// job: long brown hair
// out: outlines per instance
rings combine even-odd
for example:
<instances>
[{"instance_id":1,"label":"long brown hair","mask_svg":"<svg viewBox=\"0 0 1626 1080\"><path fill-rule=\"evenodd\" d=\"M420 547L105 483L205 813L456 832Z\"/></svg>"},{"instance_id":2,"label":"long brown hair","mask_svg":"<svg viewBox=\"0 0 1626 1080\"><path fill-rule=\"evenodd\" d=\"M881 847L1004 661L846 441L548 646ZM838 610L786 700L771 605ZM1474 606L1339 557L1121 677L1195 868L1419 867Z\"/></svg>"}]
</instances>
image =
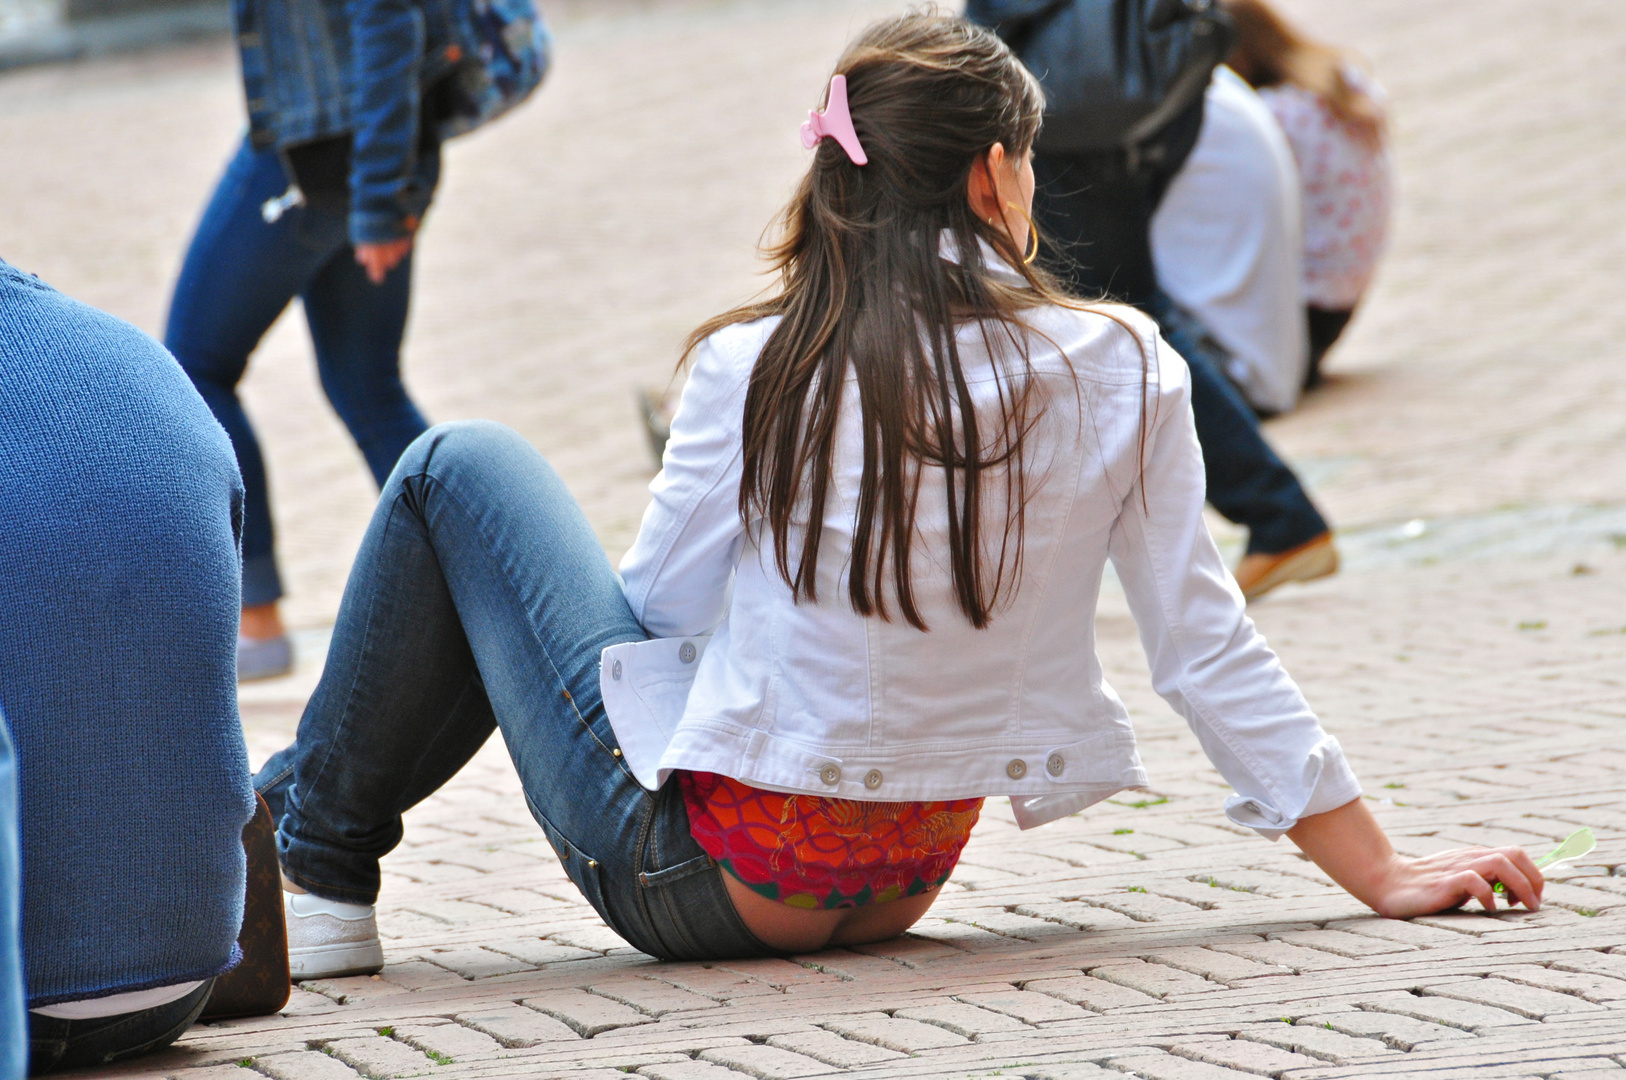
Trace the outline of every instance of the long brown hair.
<instances>
[{"instance_id":1,"label":"long brown hair","mask_svg":"<svg viewBox=\"0 0 1626 1080\"><path fill-rule=\"evenodd\" d=\"M1354 55L1308 37L1263 0L1221 0L1236 26L1237 38L1227 64L1255 89L1284 84L1297 86L1318 96L1338 120L1350 126L1360 137L1373 144L1381 140L1385 124L1383 110L1373 98L1351 83L1345 70L1357 62Z\"/></svg>"},{"instance_id":2,"label":"long brown hair","mask_svg":"<svg viewBox=\"0 0 1626 1080\"><path fill-rule=\"evenodd\" d=\"M996 142L1020 162L1037 136L1044 106L1041 88L1005 45L988 30L929 9L876 23L850 44L835 70L846 77L851 115L869 163L858 167L832 138L818 143L811 167L778 220L783 235L766 251L780 284L775 296L725 312L693 331L685 355L723 326L770 316L782 317L752 368L744 411L740 515L748 523L760 516L773 535L775 565L797 600L817 601L817 571L841 401L849 376L856 384L863 437L862 465L848 578L849 601L859 614L889 619L888 586L905 621L925 631L909 568L923 468L941 468L945 478L949 560L958 607L974 627L983 628L1020 576L1025 489L1024 444L1037 410L1017 319L1021 310L1048 303L1076 305L1040 270L1026 265L1005 229L979 219L968 201L968 178ZM978 417L956 343L956 326L976 320L993 357L1017 355L1021 361L1000 374L998 417ZM1002 479L1006 521L984 536L989 474ZM1022 275L1029 289L997 279L984 256L984 242ZM792 535L802 536L793 561Z\"/></svg>"}]
</instances>

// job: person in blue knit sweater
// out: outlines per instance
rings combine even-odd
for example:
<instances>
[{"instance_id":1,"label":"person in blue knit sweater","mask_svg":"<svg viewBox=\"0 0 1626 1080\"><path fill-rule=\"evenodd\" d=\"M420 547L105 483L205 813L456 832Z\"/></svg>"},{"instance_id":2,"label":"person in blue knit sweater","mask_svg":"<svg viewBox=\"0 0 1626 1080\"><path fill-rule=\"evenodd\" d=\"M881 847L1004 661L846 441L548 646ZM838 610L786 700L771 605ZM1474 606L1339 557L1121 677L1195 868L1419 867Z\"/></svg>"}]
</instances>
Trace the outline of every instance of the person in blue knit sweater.
<instances>
[{"instance_id":1,"label":"person in blue knit sweater","mask_svg":"<svg viewBox=\"0 0 1626 1080\"><path fill-rule=\"evenodd\" d=\"M19 764L22 874L21 950L33 1073L97 1064L166 1045L186 1030L205 1005L215 977L236 964L245 887L244 829L254 805L236 700L235 669L242 486L228 439L175 360L152 338L0 261L0 709Z\"/></svg>"}]
</instances>

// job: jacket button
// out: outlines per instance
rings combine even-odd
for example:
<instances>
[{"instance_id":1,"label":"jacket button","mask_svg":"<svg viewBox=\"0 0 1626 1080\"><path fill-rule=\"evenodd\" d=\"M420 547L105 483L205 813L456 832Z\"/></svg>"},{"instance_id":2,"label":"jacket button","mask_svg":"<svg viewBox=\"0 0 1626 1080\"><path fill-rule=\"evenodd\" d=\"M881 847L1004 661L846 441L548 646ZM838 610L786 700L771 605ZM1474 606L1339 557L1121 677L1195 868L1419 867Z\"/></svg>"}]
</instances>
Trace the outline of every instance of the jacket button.
<instances>
[{"instance_id":1,"label":"jacket button","mask_svg":"<svg viewBox=\"0 0 1626 1080\"><path fill-rule=\"evenodd\" d=\"M1060 752L1054 752L1047 757L1046 768L1049 774L1053 776L1060 776L1065 767L1065 761Z\"/></svg>"},{"instance_id":2,"label":"jacket button","mask_svg":"<svg viewBox=\"0 0 1626 1080\"><path fill-rule=\"evenodd\" d=\"M1014 759L1008 763L1006 769L1007 775L1014 780L1018 780L1025 776L1027 769L1025 762L1020 759Z\"/></svg>"},{"instance_id":3,"label":"jacket button","mask_svg":"<svg viewBox=\"0 0 1626 1080\"><path fill-rule=\"evenodd\" d=\"M682 663L687 664L694 662L697 652L695 645L691 642L684 642L679 650L679 658Z\"/></svg>"},{"instance_id":4,"label":"jacket button","mask_svg":"<svg viewBox=\"0 0 1626 1080\"><path fill-rule=\"evenodd\" d=\"M821 781L827 785L833 786L840 782L841 776L841 772L840 768L833 764L827 764L820 769L819 774Z\"/></svg>"},{"instance_id":5,"label":"jacket button","mask_svg":"<svg viewBox=\"0 0 1626 1080\"><path fill-rule=\"evenodd\" d=\"M622 677L622 662L619 660L614 660L612 667L612 679L619 681Z\"/></svg>"},{"instance_id":6,"label":"jacket button","mask_svg":"<svg viewBox=\"0 0 1626 1080\"><path fill-rule=\"evenodd\" d=\"M873 769L865 774L864 781L865 787L870 790L875 790L879 788L883 781L883 775L879 770Z\"/></svg>"}]
</instances>

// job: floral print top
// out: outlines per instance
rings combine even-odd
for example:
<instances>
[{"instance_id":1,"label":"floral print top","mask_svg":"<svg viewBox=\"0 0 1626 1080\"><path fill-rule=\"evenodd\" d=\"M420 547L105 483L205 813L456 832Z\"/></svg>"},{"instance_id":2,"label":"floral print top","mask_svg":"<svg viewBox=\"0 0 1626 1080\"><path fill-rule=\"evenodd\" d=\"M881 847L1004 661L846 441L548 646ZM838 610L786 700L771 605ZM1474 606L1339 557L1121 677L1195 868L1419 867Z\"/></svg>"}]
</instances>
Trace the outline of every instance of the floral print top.
<instances>
[{"instance_id":1,"label":"floral print top","mask_svg":"<svg viewBox=\"0 0 1626 1080\"><path fill-rule=\"evenodd\" d=\"M1302 178L1305 251L1303 292L1308 306L1338 311L1353 310L1368 286L1385 243L1393 193L1390 161L1385 146L1372 144L1335 116L1318 96L1298 86L1283 84L1258 91L1287 136ZM1381 102L1381 92L1371 81L1350 68L1345 74L1363 91Z\"/></svg>"},{"instance_id":2,"label":"floral print top","mask_svg":"<svg viewBox=\"0 0 1626 1080\"><path fill-rule=\"evenodd\" d=\"M677 770L694 838L728 873L761 895L794 907L809 909L851 908L920 894L947 881L980 814L982 798L932 802L871 802L767 791L719 774Z\"/></svg>"}]
</instances>

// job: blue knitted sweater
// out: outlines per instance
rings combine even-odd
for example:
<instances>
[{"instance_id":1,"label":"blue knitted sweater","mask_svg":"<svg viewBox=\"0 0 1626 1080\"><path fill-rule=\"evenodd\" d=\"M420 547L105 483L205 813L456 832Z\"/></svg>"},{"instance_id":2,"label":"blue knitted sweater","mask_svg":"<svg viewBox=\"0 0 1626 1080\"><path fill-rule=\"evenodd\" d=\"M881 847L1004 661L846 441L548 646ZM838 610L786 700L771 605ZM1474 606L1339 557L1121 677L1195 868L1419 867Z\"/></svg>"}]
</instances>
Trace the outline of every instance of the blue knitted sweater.
<instances>
[{"instance_id":1,"label":"blue knitted sweater","mask_svg":"<svg viewBox=\"0 0 1626 1080\"><path fill-rule=\"evenodd\" d=\"M246 878L240 831L251 816L252 794L236 701L235 646L239 598L237 540L243 498L231 445L176 362L157 342L120 320L80 304L0 261L0 706L16 749L20 783L23 874L23 948L27 993L31 1007L193 980L220 972L234 962Z\"/></svg>"}]
</instances>

